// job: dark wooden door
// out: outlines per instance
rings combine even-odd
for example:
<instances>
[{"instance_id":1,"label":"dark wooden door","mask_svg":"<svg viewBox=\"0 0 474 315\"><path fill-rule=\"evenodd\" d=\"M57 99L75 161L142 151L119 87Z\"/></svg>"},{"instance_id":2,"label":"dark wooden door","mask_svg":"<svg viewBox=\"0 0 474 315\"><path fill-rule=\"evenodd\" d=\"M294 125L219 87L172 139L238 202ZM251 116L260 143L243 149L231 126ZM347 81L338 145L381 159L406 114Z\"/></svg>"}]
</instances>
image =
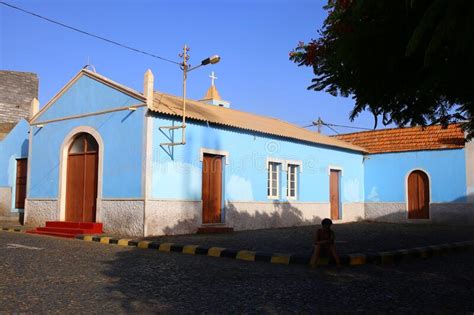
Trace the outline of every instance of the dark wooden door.
<instances>
[{"instance_id":1,"label":"dark wooden door","mask_svg":"<svg viewBox=\"0 0 474 315\"><path fill-rule=\"evenodd\" d=\"M429 185L429 181L428 176L423 172L418 170L411 173L408 178L408 219L429 219L429 206L430 198Z\"/></svg>"},{"instance_id":2,"label":"dark wooden door","mask_svg":"<svg viewBox=\"0 0 474 315\"><path fill-rule=\"evenodd\" d=\"M15 208L18 209L24 209L25 202L26 196L27 172L27 159L17 159L16 180L15 203Z\"/></svg>"},{"instance_id":3,"label":"dark wooden door","mask_svg":"<svg viewBox=\"0 0 474 315\"><path fill-rule=\"evenodd\" d=\"M340 182L340 171L338 170L330 170L330 205L331 219L335 220L340 219L340 193L339 189L340 185L339 180Z\"/></svg>"},{"instance_id":4,"label":"dark wooden door","mask_svg":"<svg viewBox=\"0 0 474 315\"><path fill-rule=\"evenodd\" d=\"M211 155L205 154L203 158L202 185L203 218L203 223L221 223L222 193L222 156Z\"/></svg>"},{"instance_id":5,"label":"dark wooden door","mask_svg":"<svg viewBox=\"0 0 474 315\"><path fill-rule=\"evenodd\" d=\"M69 150L67 169L66 194L66 221L81 222L95 222L96 218L96 205L97 193L98 171L98 146L96 141L91 135L85 134L80 134L73 142Z\"/></svg>"}]
</instances>

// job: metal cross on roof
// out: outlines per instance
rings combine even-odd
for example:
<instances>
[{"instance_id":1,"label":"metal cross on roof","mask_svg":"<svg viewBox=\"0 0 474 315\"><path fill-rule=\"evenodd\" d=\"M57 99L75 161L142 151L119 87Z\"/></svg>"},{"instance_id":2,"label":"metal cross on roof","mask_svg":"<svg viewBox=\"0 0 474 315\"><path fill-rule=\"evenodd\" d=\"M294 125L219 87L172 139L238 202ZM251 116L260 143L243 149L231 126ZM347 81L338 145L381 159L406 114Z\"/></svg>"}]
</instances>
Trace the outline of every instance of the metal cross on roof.
<instances>
[{"instance_id":1,"label":"metal cross on roof","mask_svg":"<svg viewBox=\"0 0 474 315\"><path fill-rule=\"evenodd\" d=\"M218 79L215 75L214 71L212 71L210 76L209 76L211 79L211 85L214 86L214 83L215 79Z\"/></svg>"}]
</instances>

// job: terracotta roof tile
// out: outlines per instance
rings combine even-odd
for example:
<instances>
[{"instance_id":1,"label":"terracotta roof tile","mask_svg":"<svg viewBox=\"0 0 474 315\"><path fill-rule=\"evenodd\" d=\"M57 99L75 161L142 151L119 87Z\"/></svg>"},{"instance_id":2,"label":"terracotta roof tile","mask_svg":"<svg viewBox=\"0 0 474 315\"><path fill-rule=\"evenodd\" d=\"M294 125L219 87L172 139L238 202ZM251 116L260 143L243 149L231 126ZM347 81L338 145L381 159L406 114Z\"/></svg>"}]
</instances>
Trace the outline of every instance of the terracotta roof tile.
<instances>
[{"instance_id":1,"label":"terracotta roof tile","mask_svg":"<svg viewBox=\"0 0 474 315\"><path fill-rule=\"evenodd\" d=\"M336 138L366 148L369 153L376 153L399 152L407 151L428 150L452 149L463 148L465 143L465 137L460 124L450 124L447 128L437 125L425 127L416 127L402 128L386 129L345 134L334 136Z\"/></svg>"}]
</instances>

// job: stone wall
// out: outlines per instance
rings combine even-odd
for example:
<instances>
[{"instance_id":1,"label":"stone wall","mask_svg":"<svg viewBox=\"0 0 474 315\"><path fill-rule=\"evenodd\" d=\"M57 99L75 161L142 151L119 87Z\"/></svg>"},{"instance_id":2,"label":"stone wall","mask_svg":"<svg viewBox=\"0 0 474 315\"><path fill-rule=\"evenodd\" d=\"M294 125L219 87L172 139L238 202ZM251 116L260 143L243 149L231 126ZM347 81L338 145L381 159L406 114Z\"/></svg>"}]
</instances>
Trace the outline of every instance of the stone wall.
<instances>
[{"instance_id":1,"label":"stone wall","mask_svg":"<svg viewBox=\"0 0 474 315\"><path fill-rule=\"evenodd\" d=\"M0 124L5 123L16 123L23 118L28 119L30 115L31 105L32 98L38 98L38 76L34 73L10 71L0 71Z\"/></svg>"},{"instance_id":2,"label":"stone wall","mask_svg":"<svg viewBox=\"0 0 474 315\"><path fill-rule=\"evenodd\" d=\"M224 211L225 215L224 222L228 227L233 227L236 231L308 225L320 223L323 218L330 217L330 203L288 202L227 202ZM196 233L197 229L202 225L202 201L156 200L147 200L145 208L146 236L157 235L165 235L188 234ZM364 203L344 203L343 208L343 215L342 220L337 220L338 223L364 220Z\"/></svg>"},{"instance_id":3,"label":"stone wall","mask_svg":"<svg viewBox=\"0 0 474 315\"><path fill-rule=\"evenodd\" d=\"M12 188L10 187L0 187L0 216L10 215L11 214L12 202Z\"/></svg>"},{"instance_id":4,"label":"stone wall","mask_svg":"<svg viewBox=\"0 0 474 315\"><path fill-rule=\"evenodd\" d=\"M322 219L330 216L330 207L328 203L314 203L292 202L228 202L225 207L226 219L225 223L237 230L248 230L296 226L318 224Z\"/></svg>"},{"instance_id":5,"label":"stone wall","mask_svg":"<svg viewBox=\"0 0 474 315\"><path fill-rule=\"evenodd\" d=\"M201 226L202 218L202 205L201 201L190 201L168 200L147 200L145 208L146 224L146 236L157 235L171 235L196 233L199 226Z\"/></svg>"},{"instance_id":6,"label":"stone wall","mask_svg":"<svg viewBox=\"0 0 474 315\"><path fill-rule=\"evenodd\" d=\"M27 225L34 226L44 226L46 221L55 221L60 220L60 214L58 201L55 199L26 199L25 204L25 211L26 215L25 220Z\"/></svg>"},{"instance_id":7,"label":"stone wall","mask_svg":"<svg viewBox=\"0 0 474 315\"><path fill-rule=\"evenodd\" d=\"M106 233L123 236L143 236L144 232L143 228L144 224L144 201L140 200L120 200L102 199L100 202L100 217L98 217L98 222L102 222L104 231Z\"/></svg>"}]
</instances>

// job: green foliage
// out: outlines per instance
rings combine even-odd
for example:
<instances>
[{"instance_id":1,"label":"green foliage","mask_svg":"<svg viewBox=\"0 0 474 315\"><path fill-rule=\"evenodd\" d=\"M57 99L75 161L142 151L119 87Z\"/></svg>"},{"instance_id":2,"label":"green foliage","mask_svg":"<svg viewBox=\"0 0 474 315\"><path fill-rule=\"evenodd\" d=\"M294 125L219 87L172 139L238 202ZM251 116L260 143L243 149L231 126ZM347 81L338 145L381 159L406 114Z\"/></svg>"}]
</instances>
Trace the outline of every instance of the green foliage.
<instances>
[{"instance_id":1,"label":"green foliage","mask_svg":"<svg viewBox=\"0 0 474 315\"><path fill-rule=\"evenodd\" d=\"M318 91L325 91L335 96L354 97L355 105L350 116L352 121L363 111L369 110L375 117L375 127L379 118L386 125L392 123L402 126L409 125L446 124L457 121L465 121L464 126L469 133L469 138L474 135L474 0L329 0L325 8L329 12L323 26L318 32L318 38L305 43L301 42L290 54L290 59L300 66L312 67L315 76L309 88Z\"/></svg>"}]
</instances>

